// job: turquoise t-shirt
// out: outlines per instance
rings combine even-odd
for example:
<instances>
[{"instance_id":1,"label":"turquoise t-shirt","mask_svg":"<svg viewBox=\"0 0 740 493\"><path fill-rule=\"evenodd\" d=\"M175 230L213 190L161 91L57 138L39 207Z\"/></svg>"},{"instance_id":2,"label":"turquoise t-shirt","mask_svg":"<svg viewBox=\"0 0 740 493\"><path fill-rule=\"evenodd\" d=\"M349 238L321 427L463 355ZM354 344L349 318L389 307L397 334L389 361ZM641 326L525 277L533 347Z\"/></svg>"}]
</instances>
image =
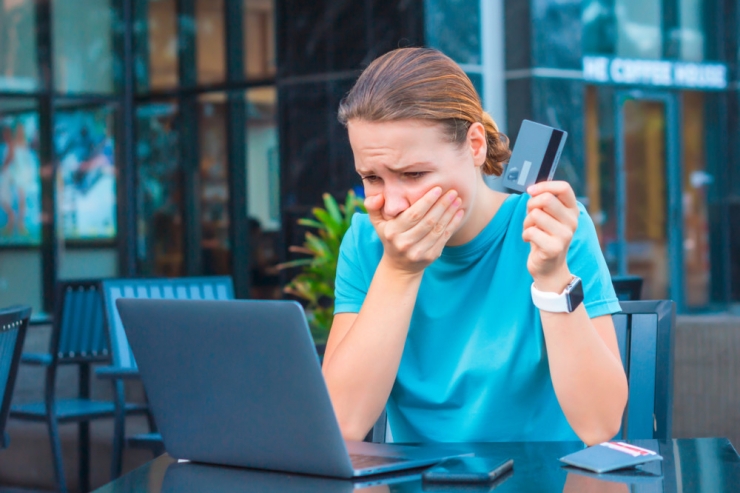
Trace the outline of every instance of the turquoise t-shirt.
<instances>
[{"instance_id":1,"label":"turquoise t-shirt","mask_svg":"<svg viewBox=\"0 0 740 493\"><path fill-rule=\"evenodd\" d=\"M435 441L460 442L491 441L578 440L560 407L553 389L539 311L532 305L530 289L533 280L526 267L530 245L521 239L529 195L509 195L489 224L471 241L464 245L445 247L440 258L426 268L421 283L399 369L387 406L389 422L394 441L411 442ZM336 279L335 313L359 313L384 248L366 214L356 214L341 246ZM592 221L581 204L579 222L567 256L570 271L582 279L587 313L592 318L621 311Z\"/></svg>"}]
</instances>

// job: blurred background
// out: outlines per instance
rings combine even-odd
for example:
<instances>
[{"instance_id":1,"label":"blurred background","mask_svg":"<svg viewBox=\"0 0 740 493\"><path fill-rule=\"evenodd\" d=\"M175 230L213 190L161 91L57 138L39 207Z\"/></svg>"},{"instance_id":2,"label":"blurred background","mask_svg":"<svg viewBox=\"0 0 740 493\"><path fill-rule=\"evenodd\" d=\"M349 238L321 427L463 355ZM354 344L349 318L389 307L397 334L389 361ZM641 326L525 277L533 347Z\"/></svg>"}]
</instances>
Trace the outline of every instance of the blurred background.
<instances>
[{"instance_id":1,"label":"blurred background","mask_svg":"<svg viewBox=\"0 0 740 493\"><path fill-rule=\"evenodd\" d=\"M675 299L680 316L676 338L676 436L732 436L740 426L740 404L734 397L740 347L740 205L740 0L0 0L0 306L29 303L38 321L53 310L55 282L74 278L232 275L236 297L279 298L287 276L273 265L291 258L287 246L302 243L304 230L295 225L328 192L339 198L360 185L345 130L336 121L336 108L363 68L376 57L399 46L430 46L441 50L461 65L480 93L484 105L512 141L525 117L569 132L557 176L570 182L594 219L606 259L614 276L636 275L644 278L643 299ZM0 481L35 484L13 468L0 466ZM17 392L22 393L35 377L22 373ZM46 345L35 340L31 330L27 344Z\"/></svg>"}]
</instances>

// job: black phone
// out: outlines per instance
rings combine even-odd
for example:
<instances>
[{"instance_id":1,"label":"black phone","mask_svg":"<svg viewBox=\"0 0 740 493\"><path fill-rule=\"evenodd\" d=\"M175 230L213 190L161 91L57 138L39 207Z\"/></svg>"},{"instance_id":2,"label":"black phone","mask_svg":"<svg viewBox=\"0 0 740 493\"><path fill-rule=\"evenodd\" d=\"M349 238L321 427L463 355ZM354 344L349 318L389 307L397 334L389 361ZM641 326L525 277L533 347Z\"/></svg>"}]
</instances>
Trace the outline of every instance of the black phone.
<instances>
[{"instance_id":1,"label":"black phone","mask_svg":"<svg viewBox=\"0 0 740 493\"><path fill-rule=\"evenodd\" d=\"M513 468L513 459L507 459L503 460L491 458L481 457L464 456L448 458L422 473L422 481L433 482L456 483L486 483L491 482L504 475Z\"/></svg>"}]
</instances>

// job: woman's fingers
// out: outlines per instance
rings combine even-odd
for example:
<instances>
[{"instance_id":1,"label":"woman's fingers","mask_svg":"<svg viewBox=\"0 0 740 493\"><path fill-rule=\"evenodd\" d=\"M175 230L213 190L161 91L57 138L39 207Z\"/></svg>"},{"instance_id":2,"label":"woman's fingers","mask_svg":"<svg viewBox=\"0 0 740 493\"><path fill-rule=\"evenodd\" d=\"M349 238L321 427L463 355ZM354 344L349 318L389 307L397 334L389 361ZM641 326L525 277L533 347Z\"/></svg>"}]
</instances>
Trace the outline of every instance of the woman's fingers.
<instances>
[{"instance_id":1,"label":"woman's fingers","mask_svg":"<svg viewBox=\"0 0 740 493\"><path fill-rule=\"evenodd\" d=\"M372 223L375 224L382 220L382 215L381 211L384 204L384 196L381 194L365 197L364 204L366 209L369 217Z\"/></svg>"},{"instance_id":2,"label":"woman's fingers","mask_svg":"<svg viewBox=\"0 0 740 493\"><path fill-rule=\"evenodd\" d=\"M565 239L570 240L574 232L575 228L558 220L548 213L541 209L534 209L526 216L524 228L532 227L536 227L549 234L555 236Z\"/></svg>"},{"instance_id":3,"label":"woman's fingers","mask_svg":"<svg viewBox=\"0 0 740 493\"><path fill-rule=\"evenodd\" d=\"M452 236L459 227L462 221L464 214L464 210L458 208L452 215L443 233L439 236L434 244L428 251L430 257L434 259L439 258L450 237Z\"/></svg>"},{"instance_id":4,"label":"woman's fingers","mask_svg":"<svg viewBox=\"0 0 740 493\"><path fill-rule=\"evenodd\" d=\"M523 240L532 244L537 248L541 261L559 257L567 247L563 239L549 234L534 225L524 230L522 236Z\"/></svg>"},{"instance_id":5,"label":"woman's fingers","mask_svg":"<svg viewBox=\"0 0 740 493\"><path fill-rule=\"evenodd\" d=\"M399 228L404 231L409 230L425 219L427 214L442 196L442 188L438 186L431 189L418 200L396 217Z\"/></svg>"},{"instance_id":6,"label":"woman's fingers","mask_svg":"<svg viewBox=\"0 0 740 493\"><path fill-rule=\"evenodd\" d=\"M436 223L435 227L430 230L421 238L415 242L409 253L412 258L424 258L430 262L437 259L441 254L442 250L449 239L458 228L464 214L464 210L460 209L461 202L461 198L456 198L444 212L442 216Z\"/></svg>"},{"instance_id":7,"label":"woman's fingers","mask_svg":"<svg viewBox=\"0 0 740 493\"><path fill-rule=\"evenodd\" d=\"M561 223L569 227L574 231L577 226L579 212L577 205L571 208L561 201L560 197L549 192L544 192L529 199L527 206L528 212L528 218L534 210L539 210L543 211Z\"/></svg>"},{"instance_id":8,"label":"woman's fingers","mask_svg":"<svg viewBox=\"0 0 740 493\"><path fill-rule=\"evenodd\" d=\"M527 190L531 197L535 197L545 192L548 192L556 197L568 208L577 208L577 202L574 191L569 183L564 181L544 181L531 186Z\"/></svg>"},{"instance_id":9,"label":"woman's fingers","mask_svg":"<svg viewBox=\"0 0 740 493\"><path fill-rule=\"evenodd\" d=\"M437 235L442 234L454 211L450 214L447 214L450 209L455 209L459 206L461 202L456 191L450 190L437 200L433 206L428 210L423 218L413 227L408 230L408 239L413 242L419 241L430 233ZM444 221L445 215L450 216Z\"/></svg>"}]
</instances>

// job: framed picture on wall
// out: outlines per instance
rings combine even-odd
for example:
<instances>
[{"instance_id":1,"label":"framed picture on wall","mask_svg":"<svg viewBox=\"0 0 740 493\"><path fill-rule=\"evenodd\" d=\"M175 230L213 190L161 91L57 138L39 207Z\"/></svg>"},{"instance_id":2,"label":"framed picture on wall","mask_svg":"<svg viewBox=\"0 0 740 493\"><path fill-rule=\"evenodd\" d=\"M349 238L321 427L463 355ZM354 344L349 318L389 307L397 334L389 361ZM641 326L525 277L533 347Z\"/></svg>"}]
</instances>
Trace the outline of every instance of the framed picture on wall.
<instances>
[{"instance_id":1,"label":"framed picture on wall","mask_svg":"<svg viewBox=\"0 0 740 493\"><path fill-rule=\"evenodd\" d=\"M41 238L40 210L41 206L40 165L38 149L38 117L36 113L22 113L22 114L0 116L0 245L27 246L39 245Z\"/></svg>"},{"instance_id":2,"label":"framed picture on wall","mask_svg":"<svg viewBox=\"0 0 740 493\"><path fill-rule=\"evenodd\" d=\"M61 186L59 201L61 209L62 232L66 240L91 240L110 239L116 236L116 196L115 145L113 135L113 110L107 107L90 110L60 111L56 114L54 138L58 162L58 182Z\"/></svg>"}]
</instances>

